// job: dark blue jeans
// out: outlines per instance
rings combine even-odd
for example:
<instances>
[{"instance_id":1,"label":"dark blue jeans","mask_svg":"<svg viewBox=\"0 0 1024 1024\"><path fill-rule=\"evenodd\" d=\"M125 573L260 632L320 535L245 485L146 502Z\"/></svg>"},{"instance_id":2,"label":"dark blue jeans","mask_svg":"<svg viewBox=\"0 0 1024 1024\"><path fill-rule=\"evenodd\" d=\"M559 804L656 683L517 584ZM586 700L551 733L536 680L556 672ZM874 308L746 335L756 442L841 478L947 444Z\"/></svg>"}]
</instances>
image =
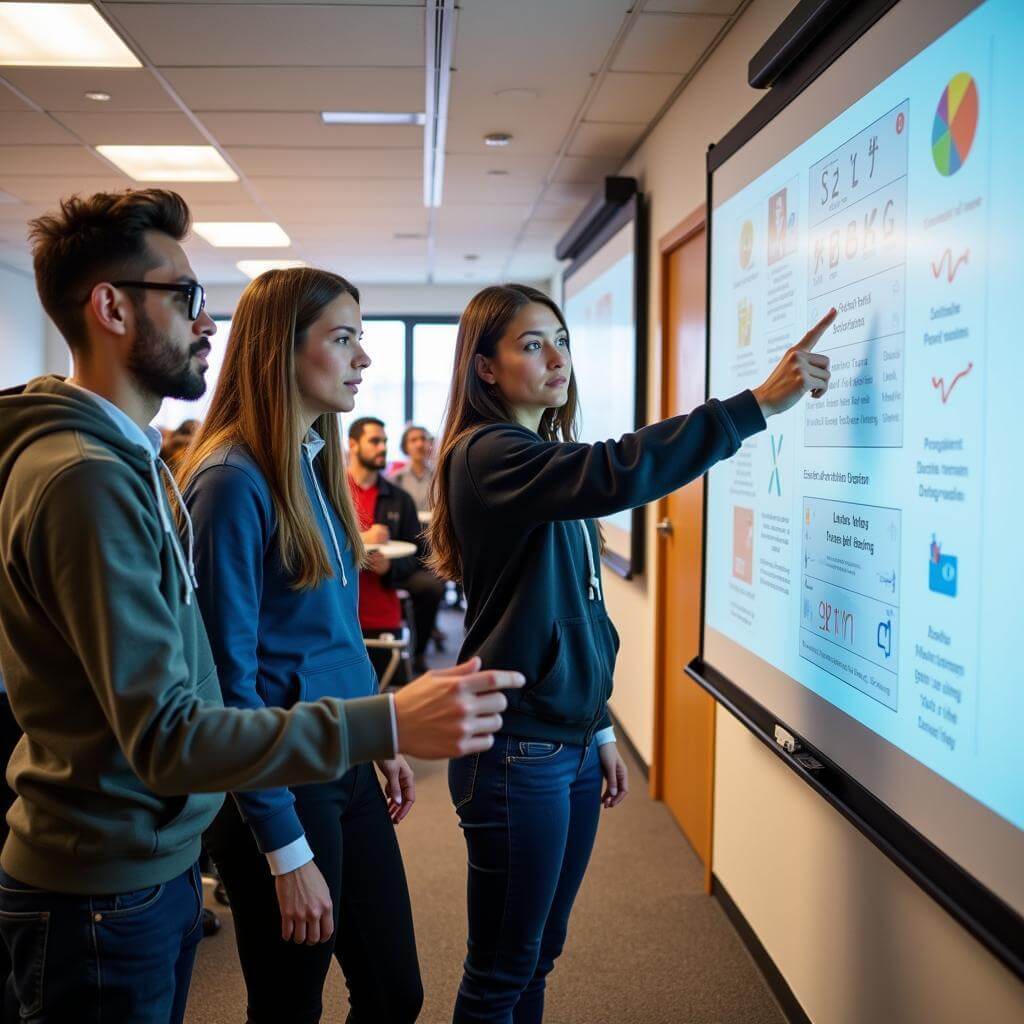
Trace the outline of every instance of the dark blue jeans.
<instances>
[{"instance_id":1,"label":"dark blue jeans","mask_svg":"<svg viewBox=\"0 0 1024 1024\"><path fill-rule=\"evenodd\" d=\"M132 892L106 896L82 896L41 890L24 885L0 870L0 931L12 955L12 974L8 986L8 1003L20 1004L21 1020L37 1024L182 1024L196 949L201 938L202 887L197 865L167 883Z\"/></svg>"},{"instance_id":2,"label":"dark blue jeans","mask_svg":"<svg viewBox=\"0 0 1024 1024\"><path fill-rule=\"evenodd\" d=\"M468 849L468 909L469 931L466 962L454 1012L454 1023L537 1024L542 1021L546 979L564 946L570 913L592 851L600 810L601 770L596 748L523 740L499 734L491 750L449 762L449 787Z\"/></svg>"}]
</instances>

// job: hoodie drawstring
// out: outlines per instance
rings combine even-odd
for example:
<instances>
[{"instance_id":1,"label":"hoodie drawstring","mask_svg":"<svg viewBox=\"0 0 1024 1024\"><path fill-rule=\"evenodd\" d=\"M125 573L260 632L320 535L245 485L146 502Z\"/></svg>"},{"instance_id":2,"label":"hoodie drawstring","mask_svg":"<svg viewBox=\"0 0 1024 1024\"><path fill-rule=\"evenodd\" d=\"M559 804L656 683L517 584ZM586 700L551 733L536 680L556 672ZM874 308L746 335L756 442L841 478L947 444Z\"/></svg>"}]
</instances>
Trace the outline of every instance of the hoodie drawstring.
<instances>
[{"instance_id":1,"label":"hoodie drawstring","mask_svg":"<svg viewBox=\"0 0 1024 1024\"><path fill-rule=\"evenodd\" d=\"M303 444L303 449L307 462L321 510L327 525L328 529L338 562L341 569L343 587L348 587L348 582L342 555L328 509L317 480L312 458L307 448Z\"/></svg>"},{"instance_id":2,"label":"hoodie drawstring","mask_svg":"<svg viewBox=\"0 0 1024 1024\"><path fill-rule=\"evenodd\" d=\"M600 580L596 568L591 540L585 522L580 519L579 524L583 532L589 577L588 582L588 600L595 600L601 597Z\"/></svg>"},{"instance_id":3,"label":"hoodie drawstring","mask_svg":"<svg viewBox=\"0 0 1024 1024\"><path fill-rule=\"evenodd\" d=\"M185 598L186 604L191 604L191 594L193 589L199 589L194 564L194 539L193 524L173 474L159 456L155 456L150 465L151 477L164 531L169 535L179 568L186 580L186 589ZM180 508L186 525L188 541L188 552L187 561L181 546L177 532L174 528L168 508L166 496L160 482L161 473L167 478Z\"/></svg>"}]
</instances>

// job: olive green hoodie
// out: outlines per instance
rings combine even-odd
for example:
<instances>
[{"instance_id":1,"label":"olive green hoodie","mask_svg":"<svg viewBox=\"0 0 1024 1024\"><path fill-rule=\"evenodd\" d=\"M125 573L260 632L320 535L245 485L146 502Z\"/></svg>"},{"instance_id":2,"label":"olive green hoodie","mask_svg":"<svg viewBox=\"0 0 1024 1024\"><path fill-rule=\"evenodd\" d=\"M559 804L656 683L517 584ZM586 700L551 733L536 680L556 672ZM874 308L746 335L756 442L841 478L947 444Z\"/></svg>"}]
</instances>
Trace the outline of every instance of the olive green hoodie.
<instances>
[{"instance_id":1,"label":"olive green hoodie","mask_svg":"<svg viewBox=\"0 0 1024 1024\"><path fill-rule=\"evenodd\" d=\"M56 377L42 377L0 394L0 664L15 717L25 734L11 758L7 777L18 796L8 815L11 830L0 863L17 880L48 890L86 894L109 894L158 884L181 873L198 858L201 834L221 806L224 792L326 781L345 773L352 764L393 755L391 716L387 696L252 710L224 708L210 648L150 451L132 443L90 395Z\"/></svg>"}]
</instances>

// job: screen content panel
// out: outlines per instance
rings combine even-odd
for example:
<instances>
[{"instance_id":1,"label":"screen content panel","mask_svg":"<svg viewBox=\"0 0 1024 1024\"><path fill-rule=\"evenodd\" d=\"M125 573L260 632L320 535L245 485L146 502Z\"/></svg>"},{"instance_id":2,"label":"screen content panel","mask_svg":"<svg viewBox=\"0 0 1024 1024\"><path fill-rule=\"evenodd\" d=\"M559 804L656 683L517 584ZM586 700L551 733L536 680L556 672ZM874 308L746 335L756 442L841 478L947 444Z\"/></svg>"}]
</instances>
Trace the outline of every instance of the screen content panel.
<instances>
[{"instance_id":1,"label":"screen content panel","mask_svg":"<svg viewBox=\"0 0 1024 1024\"><path fill-rule=\"evenodd\" d=\"M580 440L590 443L618 438L635 429L636 346L635 279L635 222L629 221L613 235L581 268L566 279L564 312L569 327L573 366L576 377L580 404ZM612 532L627 537L631 531L632 513L628 510L601 520ZM628 540L623 549L628 554Z\"/></svg>"},{"instance_id":2,"label":"screen content panel","mask_svg":"<svg viewBox=\"0 0 1024 1024\"><path fill-rule=\"evenodd\" d=\"M806 734L913 823L1024 910L1024 895L1005 848L972 851L969 822L992 824L996 835L1020 838L1024 822L1024 602L1024 557L1019 546L1024 497L1020 394L1024 359L1019 336L1024 164L1019 108L1023 95L1024 10L1014 0L989 0L933 35L864 89L844 97L844 76L856 79L897 34L918 32L926 6L904 1L880 22L802 99L765 130L714 174L712 219L710 393L722 397L759 384L789 346L833 306L839 315L816 348L832 358L829 392L780 416L709 476L705 658ZM949 785L925 808L920 781L936 776ZM963 811L964 794L986 811Z\"/></svg>"}]
</instances>

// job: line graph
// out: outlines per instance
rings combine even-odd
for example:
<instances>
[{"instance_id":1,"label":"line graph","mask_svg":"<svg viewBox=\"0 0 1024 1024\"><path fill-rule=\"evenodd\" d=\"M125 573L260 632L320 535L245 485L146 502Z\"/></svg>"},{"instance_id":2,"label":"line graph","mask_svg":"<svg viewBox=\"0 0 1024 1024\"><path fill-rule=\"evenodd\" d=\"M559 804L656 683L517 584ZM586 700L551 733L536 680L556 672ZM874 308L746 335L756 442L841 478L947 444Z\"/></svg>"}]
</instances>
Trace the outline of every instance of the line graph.
<instances>
[{"instance_id":1,"label":"line graph","mask_svg":"<svg viewBox=\"0 0 1024 1024\"><path fill-rule=\"evenodd\" d=\"M952 392L958 382L969 374L973 367L973 363L969 362L964 370L962 370L954 376L947 387L945 386L944 377L932 377L932 387L940 392L941 400L943 404L947 403Z\"/></svg>"},{"instance_id":2,"label":"line graph","mask_svg":"<svg viewBox=\"0 0 1024 1024\"><path fill-rule=\"evenodd\" d=\"M937 279L942 275L944 266L948 284L953 282L960 267L969 263L970 249L968 248L954 261L952 249L946 248L938 262L931 261L931 269L933 277Z\"/></svg>"}]
</instances>

